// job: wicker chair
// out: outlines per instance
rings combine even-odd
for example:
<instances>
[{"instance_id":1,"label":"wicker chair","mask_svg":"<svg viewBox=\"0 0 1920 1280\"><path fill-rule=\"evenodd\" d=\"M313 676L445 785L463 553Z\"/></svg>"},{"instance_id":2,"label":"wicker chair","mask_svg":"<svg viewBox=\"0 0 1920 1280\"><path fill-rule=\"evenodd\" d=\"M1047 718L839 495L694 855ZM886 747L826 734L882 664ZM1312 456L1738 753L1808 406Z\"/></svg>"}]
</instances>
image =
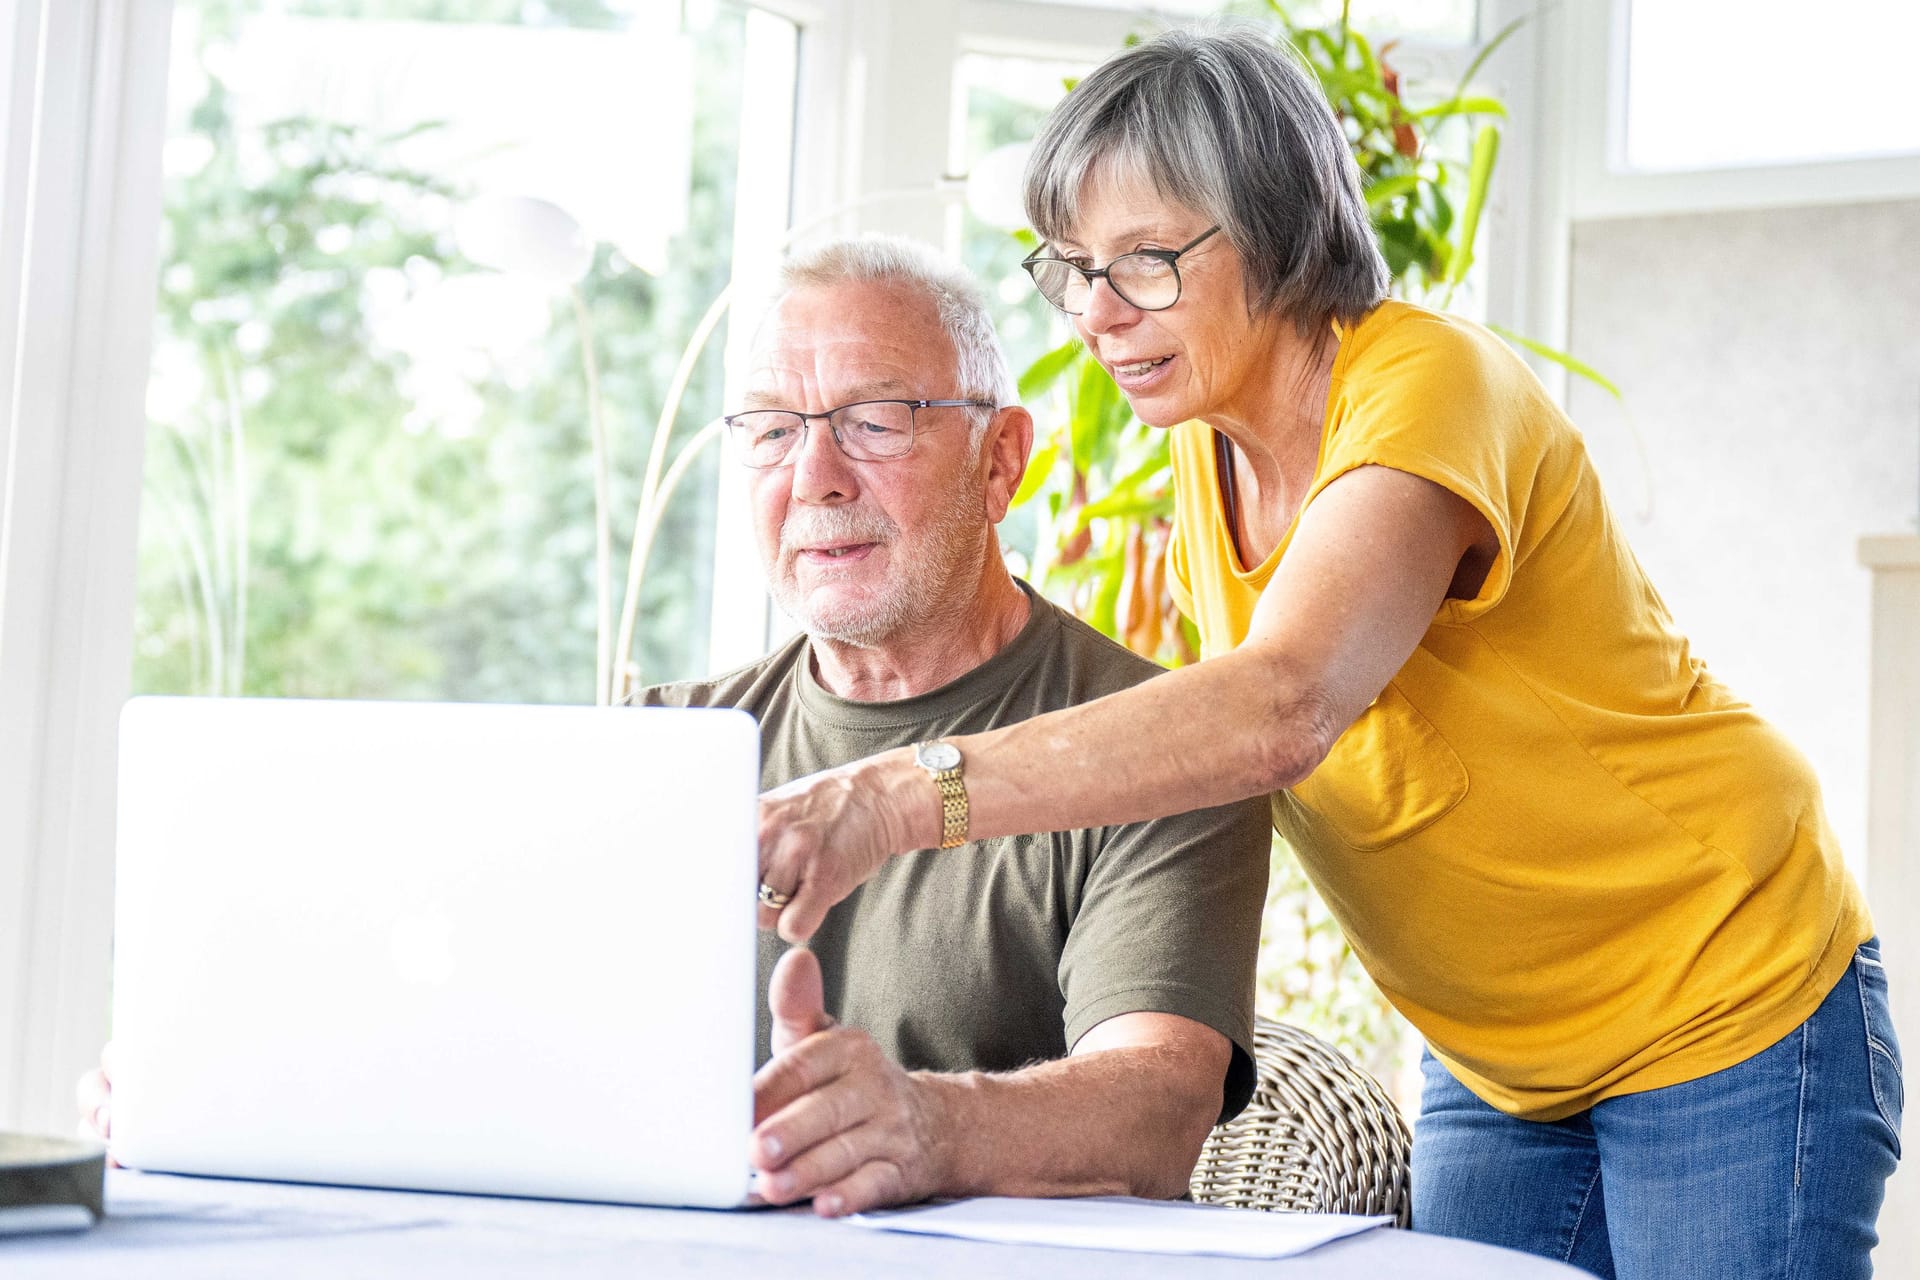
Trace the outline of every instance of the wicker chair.
<instances>
[{"instance_id":1,"label":"wicker chair","mask_svg":"<svg viewBox=\"0 0 1920 1280\"><path fill-rule=\"evenodd\" d=\"M1256 1085L1248 1107L1233 1121L1215 1128L1205 1143L1189 1185L1195 1201L1258 1209L1392 1215L1403 1228L1409 1222L1409 1131L1395 1103L1376 1080L1335 1049L1303 1030L1263 1018L1255 1019Z\"/></svg>"}]
</instances>

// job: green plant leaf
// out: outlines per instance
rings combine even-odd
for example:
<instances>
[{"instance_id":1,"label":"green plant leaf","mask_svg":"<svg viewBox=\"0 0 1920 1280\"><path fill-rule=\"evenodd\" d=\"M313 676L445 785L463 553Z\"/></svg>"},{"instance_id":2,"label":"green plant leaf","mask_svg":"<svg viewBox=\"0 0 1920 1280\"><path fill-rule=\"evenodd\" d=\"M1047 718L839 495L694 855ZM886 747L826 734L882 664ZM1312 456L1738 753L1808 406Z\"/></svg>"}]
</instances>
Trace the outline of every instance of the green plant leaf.
<instances>
[{"instance_id":1,"label":"green plant leaf","mask_svg":"<svg viewBox=\"0 0 1920 1280\"><path fill-rule=\"evenodd\" d=\"M1072 402L1069 437L1074 465L1084 471L1109 454L1107 446L1120 426L1124 424L1127 412L1117 388L1097 361L1089 358L1082 362Z\"/></svg>"},{"instance_id":2,"label":"green plant leaf","mask_svg":"<svg viewBox=\"0 0 1920 1280\"><path fill-rule=\"evenodd\" d=\"M1084 352L1085 348L1077 338L1038 357L1018 378L1018 392L1023 399L1033 399L1048 390L1073 364Z\"/></svg>"},{"instance_id":3,"label":"green plant leaf","mask_svg":"<svg viewBox=\"0 0 1920 1280\"><path fill-rule=\"evenodd\" d=\"M1375 208L1397 197L1416 191L1422 182L1417 174L1399 174L1376 181L1365 190L1365 199L1370 209Z\"/></svg>"},{"instance_id":4,"label":"green plant leaf","mask_svg":"<svg viewBox=\"0 0 1920 1280\"><path fill-rule=\"evenodd\" d=\"M1454 221L1454 211L1450 201L1446 197L1444 185L1440 183L1434 183L1425 188L1430 208L1432 230L1443 242Z\"/></svg>"},{"instance_id":5,"label":"green plant leaf","mask_svg":"<svg viewBox=\"0 0 1920 1280\"><path fill-rule=\"evenodd\" d=\"M1340 29L1346 49L1359 53L1355 65L1365 76L1369 84L1391 101L1397 101L1396 96L1387 92L1384 79L1379 62L1370 44L1362 34L1348 27L1343 19Z\"/></svg>"},{"instance_id":6,"label":"green plant leaf","mask_svg":"<svg viewBox=\"0 0 1920 1280\"><path fill-rule=\"evenodd\" d=\"M1027 469L1019 486L1011 500L1011 505L1016 507L1024 505L1040 492L1047 481L1059 456L1059 445L1050 443L1036 451L1030 458Z\"/></svg>"},{"instance_id":7,"label":"green plant leaf","mask_svg":"<svg viewBox=\"0 0 1920 1280\"><path fill-rule=\"evenodd\" d=\"M1468 198L1460 220L1460 231L1446 278L1448 286L1456 286L1464 279L1473 262L1475 237L1499 150L1500 134L1497 126L1487 125L1475 135L1468 179Z\"/></svg>"},{"instance_id":8,"label":"green plant leaf","mask_svg":"<svg viewBox=\"0 0 1920 1280\"><path fill-rule=\"evenodd\" d=\"M1509 114L1505 105L1499 99L1489 96L1482 95L1470 97L1456 97L1432 106L1410 112L1414 118L1424 120L1434 120L1463 115L1492 115L1506 120Z\"/></svg>"},{"instance_id":9,"label":"green plant leaf","mask_svg":"<svg viewBox=\"0 0 1920 1280\"><path fill-rule=\"evenodd\" d=\"M1170 479L1171 463L1171 432L1150 428L1151 442L1147 448L1147 455L1135 469L1113 487L1117 490L1133 491L1153 480L1165 477Z\"/></svg>"},{"instance_id":10,"label":"green plant leaf","mask_svg":"<svg viewBox=\"0 0 1920 1280\"><path fill-rule=\"evenodd\" d=\"M1173 499L1171 494L1112 493L1081 508L1076 519L1075 530L1083 529L1094 519L1122 519L1146 516L1171 515Z\"/></svg>"},{"instance_id":11,"label":"green plant leaf","mask_svg":"<svg viewBox=\"0 0 1920 1280\"><path fill-rule=\"evenodd\" d=\"M1514 332L1502 326L1489 324L1488 328L1506 341L1523 348L1594 384L1611 395L1615 400L1624 403L1623 393L1617 385L1589 365L1562 351Z\"/></svg>"},{"instance_id":12,"label":"green plant leaf","mask_svg":"<svg viewBox=\"0 0 1920 1280\"><path fill-rule=\"evenodd\" d=\"M1087 621L1110 638L1118 639L1116 618L1118 598L1124 574L1124 554L1117 549L1112 553L1101 556L1097 563L1099 574L1093 604L1088 614Z\"/></svg>"},{"instance_id":13,"label":"green plant leaf","mask_svg":"<svg viewBox=\"0 0 1920 1280\"><path fill-rule=\"evenodd\" d=\"M1431 261L1430 251L1410 219L1398 218L1390 221L1375 221L1375 232L1392 278L1397 281L1417 266L1426 267Z\"/></svg>"}]
</instances>

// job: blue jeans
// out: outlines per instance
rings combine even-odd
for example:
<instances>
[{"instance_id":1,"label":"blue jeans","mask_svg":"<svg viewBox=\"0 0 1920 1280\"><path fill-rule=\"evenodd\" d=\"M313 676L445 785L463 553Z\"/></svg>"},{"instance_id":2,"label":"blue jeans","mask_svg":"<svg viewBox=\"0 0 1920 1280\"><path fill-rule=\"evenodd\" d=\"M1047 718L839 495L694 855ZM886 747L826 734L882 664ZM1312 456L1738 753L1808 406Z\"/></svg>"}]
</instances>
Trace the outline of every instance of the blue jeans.
<instances>
[{"instance_id":1,"label":"blue jeans","mask_svg":"<svg viewBox=\"0 0 1920 1280\"><path fill-rule=\"evenodd\" d=\"M1417 1230L1486 1242L1554 1258L1617 1280L1851 1280L1868 1277L1884 1185L1898 1159L1903 1082L1877 940L1869 940L1815 1013L1782 1040L1741 1063L1697 1080L1602 1101L1583 1113L1551 1123L1506 1116L1472 1094L1429 1054L1423 1055L1424 1085L1412 1156L1412 1226Z\"/></svg>"}]
</instances>

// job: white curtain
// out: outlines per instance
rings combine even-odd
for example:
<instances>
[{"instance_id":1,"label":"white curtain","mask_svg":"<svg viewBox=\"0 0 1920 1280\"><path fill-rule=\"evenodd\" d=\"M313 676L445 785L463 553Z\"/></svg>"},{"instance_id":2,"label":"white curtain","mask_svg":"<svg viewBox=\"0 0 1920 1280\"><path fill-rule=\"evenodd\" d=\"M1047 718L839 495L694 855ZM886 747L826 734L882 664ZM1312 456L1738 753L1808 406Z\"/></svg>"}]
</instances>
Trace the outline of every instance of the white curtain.
<instances>
[{"instance_id":1,"label":"white curtain","mask_svg":"<svg viewBox=\"0 0 1920 1280\"><path fill-rule=\"evenodd\" d=\"M0 0L0 409L0 764L0 1127L59 1132L71 1129L71 1085L105 1036L110 939L116 718L129 681L133 589L144 428L142 409L153 304L171 0Z\"/></svg>"}]
</instances>

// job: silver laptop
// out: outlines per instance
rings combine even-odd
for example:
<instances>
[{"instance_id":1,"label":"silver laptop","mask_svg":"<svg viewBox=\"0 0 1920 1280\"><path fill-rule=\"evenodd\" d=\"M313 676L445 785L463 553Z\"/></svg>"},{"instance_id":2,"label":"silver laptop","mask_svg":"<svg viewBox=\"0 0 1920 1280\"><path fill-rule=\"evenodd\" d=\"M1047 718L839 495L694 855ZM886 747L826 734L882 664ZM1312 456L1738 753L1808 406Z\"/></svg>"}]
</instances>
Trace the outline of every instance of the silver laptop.
<instances>
[{"instance_id":1,"label":"silver laptop","mask_svg":"<svg viewBox=\"0 0 1920 1280\"><path fill-rule=\"evenodd\" d=\"M114 1020L114 1155L132 1168L224 1176L650 1204L725 1207L745 1200L754 1057L757 726L744 712L141 697L127 704L121 722Z\"/></svg>"}]
</instances>

